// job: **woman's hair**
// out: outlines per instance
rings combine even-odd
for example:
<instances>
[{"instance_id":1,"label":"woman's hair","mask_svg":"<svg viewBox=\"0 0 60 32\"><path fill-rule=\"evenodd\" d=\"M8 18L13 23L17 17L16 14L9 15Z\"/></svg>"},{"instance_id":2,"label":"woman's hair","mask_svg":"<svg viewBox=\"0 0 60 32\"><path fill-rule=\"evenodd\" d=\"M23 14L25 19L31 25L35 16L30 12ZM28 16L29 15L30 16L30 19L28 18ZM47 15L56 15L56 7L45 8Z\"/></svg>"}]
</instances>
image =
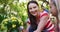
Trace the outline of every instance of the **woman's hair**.
<instances>
[{"instance_id":1,"label":"woman's hair","mask_svg":"<svg viewBox=\"0 0 60 32\"><path fill-rule=\"evenodd\" d=\"M52 1L55 7L56 5L56 4L55 0L51 0L51 3Z\"/></svg>"},{"instance_id":2,"label":"woman's hair","mask_svg":"<svg viewBox=\"0 0 60 32\"><path fill-rule=\"evenodd\" d=\"M60 0L55 0L56 7L58 12L58 17L60 21Z\"/></svg>"},{"instance_id":3,"label":"woman's hair","mask_svg":"<svg viewBox=\"0 0 60 32\"><path fill-rule=\"evenodd\" d=\"M27 11L28 9L27 13L28 11L28 16L30 20L32 28L35 30L37 29L37 24L36 21L37 23L36 17L32 15L29 11L29 5L30 3L34 3L38 6L39 6L37 2L35 1L29 1L27 5Z\"/></svg>"}]
</instances>

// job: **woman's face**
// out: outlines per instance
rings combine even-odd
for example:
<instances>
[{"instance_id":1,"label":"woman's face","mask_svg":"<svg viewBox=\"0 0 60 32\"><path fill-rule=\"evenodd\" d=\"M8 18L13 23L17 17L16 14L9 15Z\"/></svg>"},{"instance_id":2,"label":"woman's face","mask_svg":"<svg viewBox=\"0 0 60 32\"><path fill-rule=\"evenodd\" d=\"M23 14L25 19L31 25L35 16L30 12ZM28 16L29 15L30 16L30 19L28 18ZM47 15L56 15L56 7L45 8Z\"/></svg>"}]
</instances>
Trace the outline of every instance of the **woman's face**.
<instances>
[{"instance_id":1,"label":"woman's face","mask_svg":"<svg viewBox=\"0 0 60 32\"><path fill-rule=\"evenodd\" d=\"M50 12L51 12L53 16L57 16L57 9L55 5L54 6L53 2L48 3L50 4Z\"/></svg>"},{"instance_id":2,"label":"woman's face","mask_svg":"<svg viewBox=\"0 0 60 32\"><path fill-rule=\"evenodd\" d=\"M29 7L29 12L34 16L36 16L38 12L38 5L34 3L30 3L28 7Z\"/></svg>"}]
</instances>

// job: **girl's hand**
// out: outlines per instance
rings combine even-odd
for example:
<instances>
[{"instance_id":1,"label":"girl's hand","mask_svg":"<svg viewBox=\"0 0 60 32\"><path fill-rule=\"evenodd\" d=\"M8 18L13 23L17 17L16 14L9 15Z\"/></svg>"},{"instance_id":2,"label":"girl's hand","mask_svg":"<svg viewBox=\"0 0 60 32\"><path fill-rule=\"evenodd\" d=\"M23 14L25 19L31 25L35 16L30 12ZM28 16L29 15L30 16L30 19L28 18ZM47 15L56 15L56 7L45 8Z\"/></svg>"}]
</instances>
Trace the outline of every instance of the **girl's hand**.
<instances>
[{"instance_id":1,"label":"girl's hand","mask_svg":"<svg viewBox=\"0 0 60 32\"><path fill-rule=\"evenodd\" d=\"M38 32L36 29L34 32Z\"/></svg>"},{"instance_id":2,"label":"girl's hand","mask_svg":"<svg viewBox=\"0 0 60 32\"><path fill-rule=\"evenodd\" d=\"M33 32L41 32L37 30L36 30Z\"/></svg>"}]
</instances>

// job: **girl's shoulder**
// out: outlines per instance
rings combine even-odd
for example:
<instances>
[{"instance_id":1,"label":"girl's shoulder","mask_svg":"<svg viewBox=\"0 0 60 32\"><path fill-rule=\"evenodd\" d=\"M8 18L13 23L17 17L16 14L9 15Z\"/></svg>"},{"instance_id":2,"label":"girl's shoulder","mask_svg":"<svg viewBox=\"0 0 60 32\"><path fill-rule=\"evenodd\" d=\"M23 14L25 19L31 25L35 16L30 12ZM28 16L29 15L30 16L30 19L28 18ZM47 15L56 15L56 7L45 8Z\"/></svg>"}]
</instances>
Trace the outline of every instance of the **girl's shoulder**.
<instances>
[{"instance_id":1,"label":"girl's shoulder","mask_svg":"<svg viewBox=\"0 0 60 32\"><path fill-rule=\"evenodd\" d=\"M45 16L49 16L49 14L45 11L41 12L40 13L40 17Z\"/></svg>"}]
</instances>

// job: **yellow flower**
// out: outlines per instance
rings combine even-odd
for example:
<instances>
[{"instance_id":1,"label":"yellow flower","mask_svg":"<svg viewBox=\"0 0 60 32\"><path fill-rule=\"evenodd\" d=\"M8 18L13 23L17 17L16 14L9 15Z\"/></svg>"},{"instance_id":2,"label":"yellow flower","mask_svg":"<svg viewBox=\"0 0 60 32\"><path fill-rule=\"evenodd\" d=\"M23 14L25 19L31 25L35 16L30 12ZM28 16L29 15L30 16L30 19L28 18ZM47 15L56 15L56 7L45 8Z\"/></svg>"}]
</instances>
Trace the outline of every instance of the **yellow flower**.
<instances>
[{"instance_id":1,"label":"yellow flower","mask_svg":"<svg viewBox=\"0 0 60 32\"><path fill-rule=\"evenodd\" d=\"M17 26L13 24L12 27L15 28Z\"/></svg>"},{"instance_id":2,"label":"yellow flower","mask_svg":"<svg viewBox=\"0 0 60 32\"><path fill-rule=\"evenodd\" d=\"M22 22L21 19L17 19L19 22L20 24Z\"/></svg>"},{"instance_id":3,"label":"yellow flower","mask_svg":"<svg viewBox=\"0 0 60 32\"><path fill-rule=\"evenodd\" d=\"M12 20L12 22L18 21L16 20Z\"/></svg>"},{"instance_id":4,"label":"yellow flower","mask_svg":"<svg viewBox=\"0 0 60 32\"><path fill-rule=\"evenodd\" d=\"M11 20L16 20L16 17L11 17Z\"/></svg>"},{"instance_id":5,"label":"yellow flower","mask_svg":"<svg viewBox=\"0 0 60 32\"><path fill-rule=\"evenodd\" d=\"M21 25L23 25L23 22L21 22Z\"/></svg>"},{"instance_id":6,"label":"yellow flower","mask_svg":"<svg viewBox=\"0 0 60 32\"><path fill-rule=\"evenodd\" d=\"M8 19L4 19L3 21L8 21Z\"/></svg>"},{"instance_id":7,"label":"yellow flower","mask_svg":"<svg viewBox=\"0 0 60 32\"><path fill-rule=\"evenodd\" d=\"M7 22L3 22L6 24L7 24Z\"/></svg>"}]
</instances>

